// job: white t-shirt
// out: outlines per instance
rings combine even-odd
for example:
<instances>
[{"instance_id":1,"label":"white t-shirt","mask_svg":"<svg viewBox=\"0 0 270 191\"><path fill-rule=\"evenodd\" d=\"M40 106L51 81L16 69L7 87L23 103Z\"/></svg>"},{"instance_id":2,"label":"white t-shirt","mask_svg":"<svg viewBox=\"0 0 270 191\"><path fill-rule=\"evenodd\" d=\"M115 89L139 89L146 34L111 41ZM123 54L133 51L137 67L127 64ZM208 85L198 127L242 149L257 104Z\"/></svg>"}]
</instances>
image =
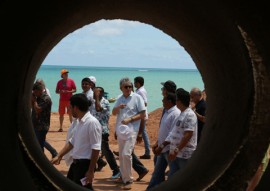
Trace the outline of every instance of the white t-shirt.
<instances>
[{"instance_id":1,"label":"white t-shirt","mask_svg":"<svg viewBox=\"0 0 270 191\"><path fill-rule=\"evenodd\" d=\"M180 142L183 137L185 131L193 131L193 134L191 138L187 144L183 149L178 152L177 157L187 159L191 157L197 146L197 117L193 110L190 108L185 109L187 110L182 111L178 118L176 123L166 140L170 142L170 150L174 150L179 144Z\"/></svg>"}]
</instances>

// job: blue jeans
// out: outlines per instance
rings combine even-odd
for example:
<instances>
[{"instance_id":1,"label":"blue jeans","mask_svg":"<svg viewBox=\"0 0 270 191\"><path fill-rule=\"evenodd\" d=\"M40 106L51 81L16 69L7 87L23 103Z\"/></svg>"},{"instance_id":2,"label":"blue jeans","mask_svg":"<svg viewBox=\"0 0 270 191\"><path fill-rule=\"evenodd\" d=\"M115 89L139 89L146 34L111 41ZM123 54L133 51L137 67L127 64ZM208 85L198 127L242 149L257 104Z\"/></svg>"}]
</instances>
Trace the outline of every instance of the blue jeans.
<instances>
[{"instance_id":1,"label":"blue jeans","mask_svg":"<svg viewBox=\"0 0 270 191\"><path fill-rule=\"evenodd\" d=\"M147 131L146 130L146 122L145 122L142 133L142 138L144 142L145 150L145 155L150 155L150 143Z\"/></svg>"},{"instance_id":2,"label":"blue jeans","mask_svg":"<svg viewBox=\"0 0 270 191\"><path fill-rule=\"evenodd\" d=\"M154 187L158 185L164 181L165 181L165 172L168 165L168 155L169 151L162 153L156 157L156 160L153 173L151 179L147 188L147 190L149 190Z\"/></svg>"},{"instance_id":3,"label":"blue jeans","mask_svg":"<svg viewBox=\"0 0 270 191\"><path fill-rule=\"evenodd\" d=\"M175 173L178 171L181 171L186 165L188 161L188 159L180 158L176 157L176 159L172 161L169 162L169 166L170 170L169 171L168 178L169 178Z\"/></svg>"},{"instance_id":4,"label":"blue jeans","mask_svg":"<svg viewBox=\"0 0 270 191\"><path fill-rule=\"evenodd\" d=\"M44 152L44 144L46 139L46 135L48 131L49 130L45 130L43 129L39 130L35 128L34 127L34 131L37 139L43 152Z\"/></svg>"}]
</instances>

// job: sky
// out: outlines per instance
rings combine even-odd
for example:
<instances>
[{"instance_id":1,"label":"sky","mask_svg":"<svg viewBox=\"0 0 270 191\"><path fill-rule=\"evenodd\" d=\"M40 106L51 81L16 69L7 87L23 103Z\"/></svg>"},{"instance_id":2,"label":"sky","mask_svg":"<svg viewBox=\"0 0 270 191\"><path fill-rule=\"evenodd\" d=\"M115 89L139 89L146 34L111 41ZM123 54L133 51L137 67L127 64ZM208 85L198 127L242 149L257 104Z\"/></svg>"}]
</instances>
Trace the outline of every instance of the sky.
<instances>
[{"instance_id":1,"label":"sky","mask_svg":"<svg viewBox=\"0 0 270 191\"><path fill-rule=\"evenodd\" d=\"M196 69L196 66L190 56L180 44L174 39L159 29L147 24L136 21L119 20L101 20L83 27L71 33L64 38L52 49L43 62L42 65L53 65L76 66L89 66L112 67L150 68L165 68L188 69Z\"/></svg>"}]
</instances>

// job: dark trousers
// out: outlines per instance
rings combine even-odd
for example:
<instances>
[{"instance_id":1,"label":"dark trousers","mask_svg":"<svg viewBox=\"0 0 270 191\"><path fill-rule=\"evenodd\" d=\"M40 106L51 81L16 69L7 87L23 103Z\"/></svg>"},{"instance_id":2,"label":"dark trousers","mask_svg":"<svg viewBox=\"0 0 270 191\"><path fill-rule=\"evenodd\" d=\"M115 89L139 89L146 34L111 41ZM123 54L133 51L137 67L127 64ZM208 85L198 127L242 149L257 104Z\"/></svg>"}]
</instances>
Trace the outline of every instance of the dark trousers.
<instances>
[{"instance_id":1,"label":"dark trousers","mask_svg":"<svg viewBox=\"0 0 270 191\"><path fill-rule=\"evenodd\" d=\"M114 155L109 146L109 138L108 140L109 134L104 134L106 135L102 135L102 143L101 147L102 155L103 153L111 169L115 172L119 172L119 166L118 166L115 158Z\"/></svg>"},{"instance_id":2,"label":"dark trousers","mask_svg":"<svg viewBox=\"0 0 270 191\"><path fill-rule=\"evenodd\" d=\"M138 174L139 175L147 171L147 170L144 165L143 165L135 154L133 150L132 155L132 166L133 168Z\"/></svg>"},{"instance_id":3,"label":"dark trousers","mask_svg":"<svg viewBox=\"0 0 270 191\"><path fill-rule=\"evenodd\" d=\"M90 189L91 190L93 190L92 184L88 184L85 186L83 186L80 180L85 177L85 175L89 167L90 161L89 159L74 159L74 160L69 169L67 176L67 178L71 180L77 184Z\"/></svg>"}]
</instances>

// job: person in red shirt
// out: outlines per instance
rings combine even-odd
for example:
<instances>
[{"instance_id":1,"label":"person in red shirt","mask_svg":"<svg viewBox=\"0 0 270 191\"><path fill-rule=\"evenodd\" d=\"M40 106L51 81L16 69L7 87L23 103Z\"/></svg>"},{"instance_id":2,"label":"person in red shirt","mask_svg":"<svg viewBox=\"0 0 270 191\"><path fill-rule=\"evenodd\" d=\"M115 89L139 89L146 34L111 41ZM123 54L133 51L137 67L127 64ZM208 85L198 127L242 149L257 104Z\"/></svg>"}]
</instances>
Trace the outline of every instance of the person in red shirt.
<instances>
[{"instance_id":1,"label":"person in red shirt","mask_svg":"<svg viewBox=\"0 0 270 191\"><path fill-rule=\"evenodd\" d=\"M72 114L71 114L69 109L70 101L69 101L71 96L76 92L76 86L74 80L70 78L68 78L68 73L70 72L66 69L62 69L61 72L61 77L62 79L57 82L56 91L54 91L58 94L60 94L59 102L59 106L58 110L59 114L60 127L58 131L61 132L63 131L63 127L64 115L66 112L69 116L70 124L72 121Z\"/></svg>"}]
</instances>

